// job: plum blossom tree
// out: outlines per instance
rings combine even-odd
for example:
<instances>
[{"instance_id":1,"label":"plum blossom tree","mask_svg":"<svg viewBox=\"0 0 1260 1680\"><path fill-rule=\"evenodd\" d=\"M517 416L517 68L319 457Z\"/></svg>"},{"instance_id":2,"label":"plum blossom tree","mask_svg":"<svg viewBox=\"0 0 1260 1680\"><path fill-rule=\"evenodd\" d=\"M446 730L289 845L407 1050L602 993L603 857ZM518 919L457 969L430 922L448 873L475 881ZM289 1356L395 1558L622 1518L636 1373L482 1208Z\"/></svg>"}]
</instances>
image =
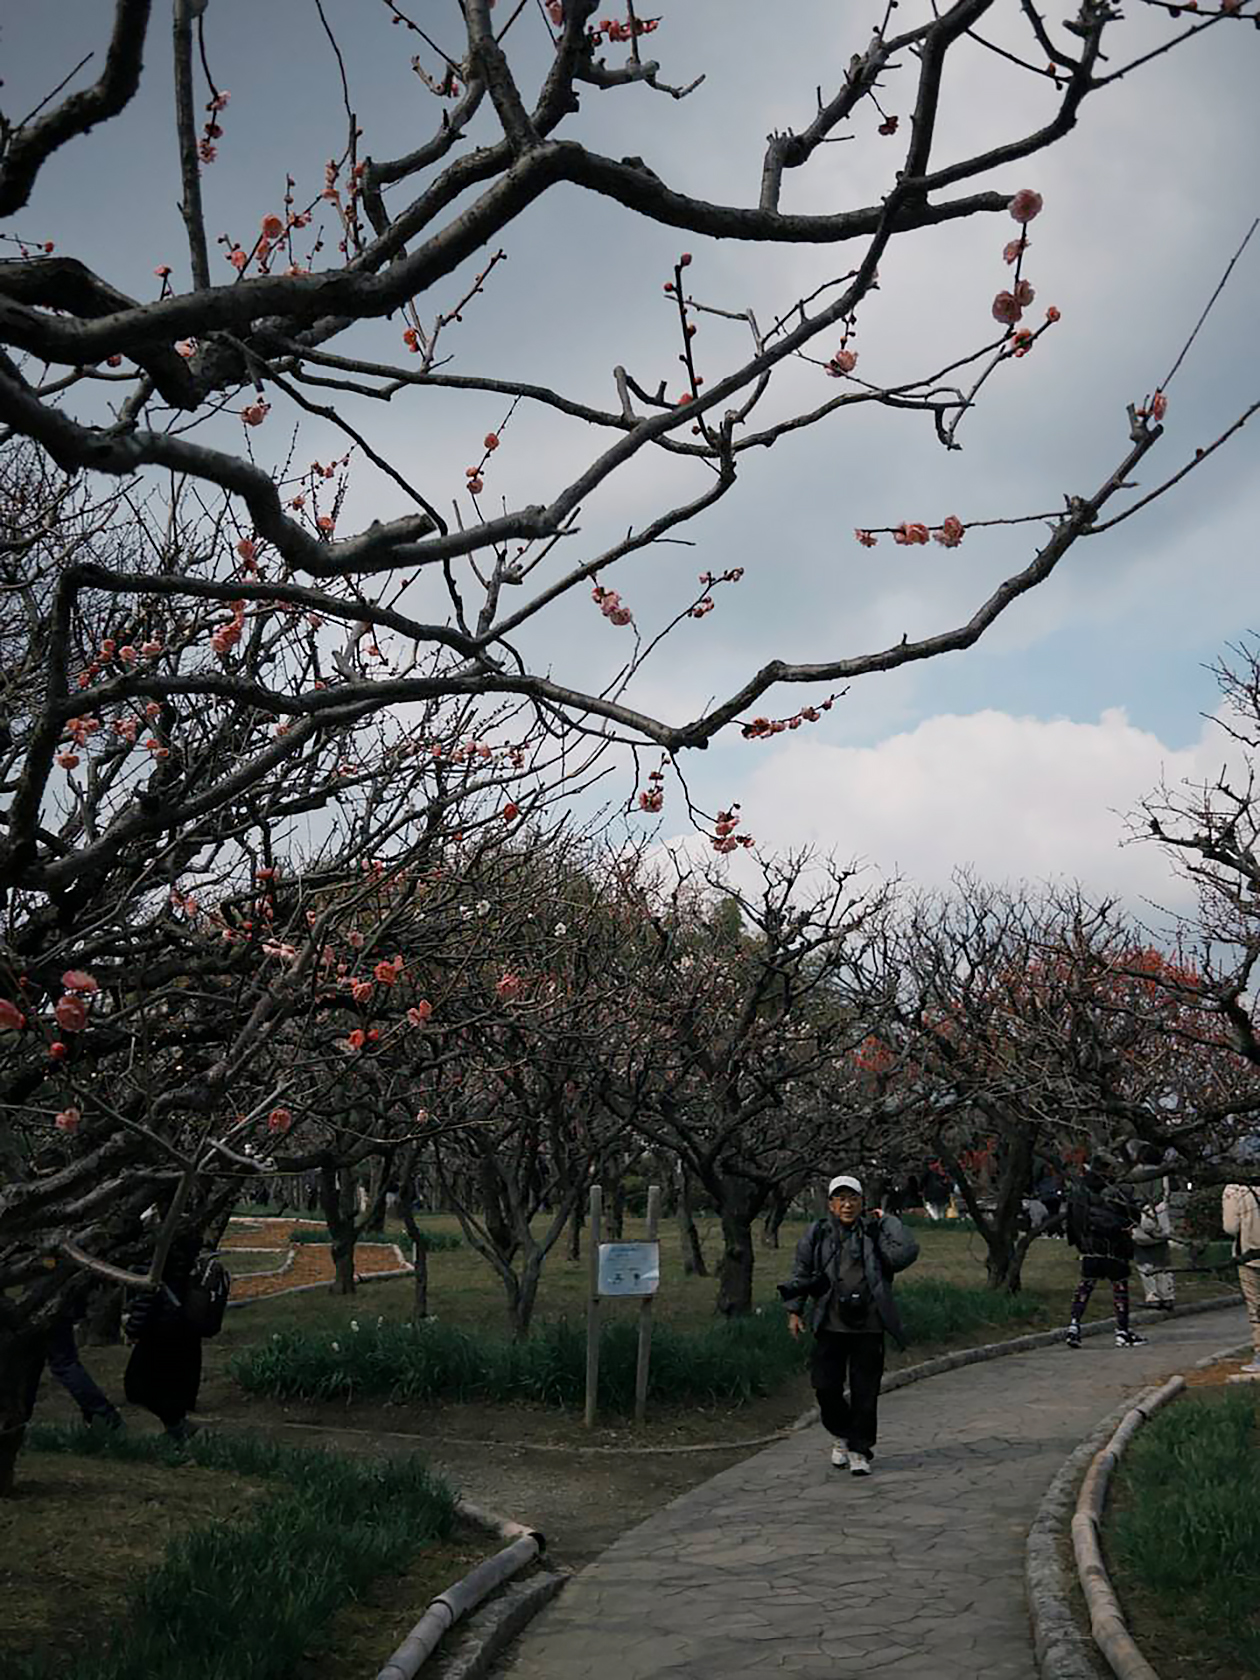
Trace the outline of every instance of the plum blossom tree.
<instances>
[{"instance_id":1,"label":"plum blossom tree","mask_svg":"<svg viewBox=\"0 0 1260 1680\"><path fill-rule=\"evenodd\" d=\"M155 656L90 664L86 699L52 653L41 728L28 741L28 786L3 844L6 867L28 868L39 793L69 718L154 701L173 717L232 687L231 651L262 608L319 614L363 648L391 637L396 651L324 665L256 696L301 744L347 715L436 696L516 695L554 724L565 720L674 751L702 746L733 721L755 737L814 720L817 703L753 716L761 696L790 684L834 684L971 645L1010 604L1048 578L1074 545L1128 514L1114 511L1160 435L1168 384L1134 402L1120 461L1045 519L1050 531L964 622L884 648L803 662L758 650L724 695L692 719L657 716L631 701L626 684L665 628L639 623L632 566L734 491L745 458L800 430L887 406L929 426L950 449L988 384L1034 348L1059 317L1052 306L1034 326L1028 230L1044 203L1025 175L1110 89L1164 51L1247 21L1247 5L1213 11L1149 48L1108 0L1086 0L1063 22L994 0L870 7L866 19L845 19L856 49L828 88L804 78L800 125L768 137L755 206L711 201L588 139L588 107L636 88L664 99L707 98L703 75L673 83L642 41L667 42L670 18L598 18L595 0L492 13L490 0L443 4L421 24L392 4L380 10L418 49L410 69L441 107L428 140L382 156L330 25L345 94L342 148L316 179L300 185L301 160L259 156L253 178L287 183L276 201L219 203L214 165L234 108L211 76L215 30L238 25L177 0L172 72L185 260L156 262L157 297L134 297L112 278L110 256L14 236L18 254L0 267L0 420L68 474L88 472L129 485L154 470L220 494L246 577L225 545L189 575L154 581L119 566L61 572L61 610L73 625L89 588L136 616L159 589L188 617L211 618L226 668L183 669ZM599 199L623 211L627 238L664 225L686 238L844 250L844 263L807 297L777 299L771 326L694 291L703 256L682 251L664 286L683 376L618 367L605 405L548 382L450 370L452 335L489 289L505 284L502 239L542 201L567 191L577 220ZM857 332L882 262L925 229L992 221L1010 274L991 307L999 335L891 384L858 360ZM116 0L109 50L93 85L27 100L32 116L3 125L0 215L55 213L43 174L59 153L93 168L88 132L125 114L146 78L149 0ZM951 86L977 62L1036 86L1047 116L970 156L941 158L940 110ZM380 418L442 396L455 416L498 415L469 431L471 461L448 516L449 486L430 481ZM688 489L604 545L584 539L576 519L639 461L654 456L677 468ZM881 187L872 203L818 214L784 208L787 179L807 176L842 138L870 151ZM586 593L610 626L607 682L565 675L535 636L563 597ZM305 420L355 455L371 488L372 519L358 526L327 462L292 473L288 421ZM529 450L534 424L560 418L594 440L574 470L563 450L533 476L528 499L508 495L507 457ZM955 515L885 525L898 544L958 546L973 525ZM737 567L678 594L672 624L705 619ZM803 360L817 369L818 391L801 403L782 375ZM124 206L138 188L128 176L100 180L101 201ZM696 334L702 322L723 337L701 364ZM295 74L278 33L276 87ZM1013 48L985 36L1011 27Z\"/></svg>"},{"instance_id":2,"label":"plum blossom tree","mask_svg":"<svg viewBox=\"0 0 1260 1680\"><path fill-rule=\"evenodd\" d=\"M754 740L820 721L825 698L761 715L762 697L793 683L818 696L849 679L968 646L1081 542L1135 511L1126 487L1161 435L1167 382L1133 405L1119 460L1045 519L1050 530L964 622L883 648L803 662L759 646L697 717L656 716L634 697L632 678L666 632L695 634L741 571L704 572L654 624L636 603L645 560L735 491L749 453L873 406L900 411L953 447L986 386L1042 342L1058 312L1033 325L1027 229L1043 207L1027 173L1137 61L1125 57L1126 23L1105 0L1088 0L1060 27L1025 3L1018 23L1039 63L1008 54L1009 74L1036 78L1053 108L1045 121L972 156L940 160L940 98L1000 9L997 0L918 5L904 29L880 6L832 87L803 87L801 126L768 139L756 207L707 200L578 134L584 100L695 95L641 50L668 18L596 20L595 0L561 0L492 19L490 0L465 0L418 24L396 5L382 10L417 47L402 75L439 106L429 138L387 157L359 118L347 68L344 141L313 179L279 151L257 158L253 178L285 183L254 205L216 201L215 170L234 107L212 76L216 28L249 28L251 51L276 51L271 88L291 85L286 44L187 0L174 0L171 71L151 52L151 0L115 0L108 42L67 42L69 83L16 92L27 118L0 117L0 217L56 218L53 159L78 164L117 229L149 192L148 148L113 172L90 137L142 106L141 86L170 74L184 259L153 251L152 295L136 296L119 239L103 250L15 233L0 272L1 885L5 914L0 997L7 1158L22 1167L0 1195L0 1353L31 1352L74 1268L122 1253L140 1207L224 1169L256 1170L245 1143L335 1172L360 1145L303 1130L352 1055L372 1150L407 1142L416 1111L399 1095L412 1070L376 1047L401 1024L344 1023L364 974L344 948L357 929L341 889L365 863L400 872L430 814L452 846L472 796L486 825L516 823L550 765L574 787L603 743L699 749L732 723ZM539 322L540 378L450 368L459 326L506 274L502 241L543 200L566 192L580 220L596 201L620 207L628 233L670 227L686 244L665 284L670 363L614 370L606 402L547 373L569 323ZM893 384L859 360L855 336L883 260L925 229L998 218L1011 274L993 306L997 336ZM776 302L772 324L698 294L705 239L847 250L813 293ZM882 150L883 190L868 204L812 215L783 208L783 183L842 136ZM449 432L472 439L462 484L446 485L387 419L441 399ZM684 483L603 538L579 526L621 480L650 460ZM545 631L566 599L581 600L612 654L595 678L575 656L557 659ZM957 514L884 526L898 544L958 547L972 526ZM19 1377L2 1397L0 1490L20 1431ZM1177 48L1249 14L1232 6L1168 37ZM514 1004L529 978L509 967L495 978L496 1003ZM786 376L812 359L818 394L803 398ZM580 438L580 459L549 447L552 423ZM731 812L713 821L719 851L740 844ZM293 437L298 422L320 440L303 466ZM660 810L662 781L649 779L640 806ZM406 950L387 942L368 953L385 963ZM912 122L884 110L891 85ZM700 325L716 344L701 368Z\"/></svg>"},{"instance_id":3,"label":"plum blossom tree","mask_svg":"<svg viewBox=\"0 0 1260 1680\"><path fill-rule=\"evenodd\" d=\"M896 1024L890 1036L886 1079L921 1093L920 1142L946 1164L986 1245L986 1268L991 1287L1018 1291L1024 1257L1038 1232L1021 1228L1020 1209L1042 1163L1097 1158L1128 1177L1136 1161L1149 1158L1208 1181L1219 1176L1221 1156L1254 1121L1260 1088L1212 1011L1212 987L1185 955L1160 948L1112 904L1091 905L1079 889L1040 894L1018 893L959 876L952 894L920 900L901 918L890 955L898 974Z\"/></svg>"},{"instance_id":4,"label":"plum blossom tree","mask_svg":"<svg viewBox=\"0 0 1260 1680\"><path fill-rule=\"evenodd\" d=\"M859 881L855 871L799 854L781 859L757 858L761 877L755 897L718 880L684 877L669 891L660 878L630 882L651 938L633 951L637 968L626 976L625 991L634 998L632 1033L618 1042L604 1101L652 1147L673 1154L711 1200L722 1222L723 1247L715 1310L726 1317L750 1313L755 1259L753 1224L782 1186L798 1186L839 1150L860 1152L868 1141L875 1114L855 1068L854 1054L869 1035L883 978L873 958L889 889Z\"/></svg>"}]
</instances>

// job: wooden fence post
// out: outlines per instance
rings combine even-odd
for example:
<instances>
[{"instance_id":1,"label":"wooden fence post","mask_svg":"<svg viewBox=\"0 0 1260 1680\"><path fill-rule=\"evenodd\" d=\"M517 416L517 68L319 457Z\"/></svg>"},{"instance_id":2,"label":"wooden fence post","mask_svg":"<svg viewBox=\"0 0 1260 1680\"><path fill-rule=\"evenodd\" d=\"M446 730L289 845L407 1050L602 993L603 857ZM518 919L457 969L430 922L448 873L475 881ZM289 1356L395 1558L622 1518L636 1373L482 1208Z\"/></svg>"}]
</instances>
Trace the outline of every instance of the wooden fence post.
<instances>
[{"instance_id":1,"label":"wooden fence post","mask_svg":"<svg viewBox=\"0 0 1260 1680\"><path fill-rule=\"evenodd\" d=\"M590 1191L587 1240L588 1246L588 1280L586 1372L586 1391L584 1425L588 1429L593 1427L596 1419L599 1359L600 1305L599 1288L599 1250L601 1235L602 1191L600 1185L592 1185Z\"/></svg>"},{"instance_id":2,"label":"wooden fence post","mask_svg":"<svg viewBox=\"0 0 1260 1680\"><path fill-rule=\"evenodd\" d=\"M635 1422L640 1425L645 1421L653 1318L653 1295L647 1295L641 1300L640 1311L635 1396ZM657 1242L661 1192L660 1185L651 1185L648 1190L647 1209L647 1242Z\"/></svg>"}]
</instances>

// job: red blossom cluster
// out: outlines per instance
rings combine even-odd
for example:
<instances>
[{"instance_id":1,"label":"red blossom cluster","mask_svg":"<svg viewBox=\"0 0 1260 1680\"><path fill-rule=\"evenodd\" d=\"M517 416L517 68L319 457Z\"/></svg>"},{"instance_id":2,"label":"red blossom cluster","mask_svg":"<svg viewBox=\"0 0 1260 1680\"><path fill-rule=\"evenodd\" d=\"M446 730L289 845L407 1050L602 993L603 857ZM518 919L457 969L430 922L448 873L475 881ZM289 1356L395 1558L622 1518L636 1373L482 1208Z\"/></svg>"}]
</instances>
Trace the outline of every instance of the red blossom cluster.
<instances>
[{"instance_id":1,"label":"red blossom cluster","mask_svg":"<svg viewBox=\"0 0 1260 1680\"><path fill-rule=\"evenodd\" d=\"M605 617L616 626L622 627L632 622L632 614L629 609L623 606L618 592L604 589L597 584L592 590L592 597Z\"/></svg>"},{"instance_id":2,"label":"red blossom cluster","mask_svg":"<svg viewBox=\"0 0 1260 1680\"><path fill-rule=\"evenodd\" d=\"M638 798L639 809L654 814L662 811L664 792L663 783L664 779L663 772L657 770L650 773L648 780L650 784L649 788L640 792Z\"/></svg>"},{"instance_id":3,"label":"red blossom cluster","mask_svg":"<svg viewBox=\"0 0 1260 1680\"><path fill-rule=\"evenodd\" d=\"M1031 305L1035 297L1034 287L1018 273L1025 252L1030 244L1025 230L1018 238L1007 243L1003 250L1003 260L1009 265L1015 265L1018 271L1011 289L998 291L990 308L994 319L1005 326L1013 326L1021 320L1024 309ZM1009 206L1010 215L1026 230L1027 224L1038 215L1043 207L1043 200L1040 194L1026 187L1014 195ZM1032 343L1031 338L1015 353L1026 354Z\"/></svg>"},{"instance_id":4,"label":"red blossom cluster","mask_svg":"<svg viewBox=\"0 0 1260 1680\"><path fill-rule=\"evenodd\" d=\"M1168 403L1165 393L1161 390L1156 390L1152 396L1146 400L1143 406L1137 408L1135 412L1139 418L1149 418L1158 423L1162 421L1167 411Z\"/></svg>"},{"instance_id":5,"label":"red blossom cluster","mask_svg":"<svg viewBox=\"0 0 1260 1680\"><path fill-rule=\"evenodd\" d=\"M803 707L799 712L787 718L771 719L759 716L743 726L741 732L744 739L757 739L766 738L790 730L796 730L804 723L818 722L822 713L831 709L834 703L834 695L819 703L819 707L809 706Z\"/></svg>"},{"instance_id":6,"label":"red blossom cluster","mask_svg":"<svg viewBox=\"0 0 1260 1680\"><path fill-rule=\"evenodd\" d=\"M864 1072L874 1075L882 1074L892 1066L893 1055L887 1044L875 1035L869 1035L853 1053L853 1060L856 1066Z\"/></svg>"},{"instance_id":7,"label":"red blossom cluster","mask_svg":"<svg viewBox=\"0 0 1260 1680\"><path fill-rule=\"evenodd\" d=\"M207 119L198 142L198 156L202 165L207 166L215 161L217 156L217 141L221 138L223 131L217 119L230 101L230 94L225 91L216 93L206 105Z\"/></svg>"},{"instance_id":8,"label":"red blossom cluster","mask_svg":"<svg viewBox=\"0 0 1260 1680\"><path fill-rule=\"evenodd\" d=\"M907 522L903 521L898 527L894 528L892 533L895 543L902 546L908 546L926 544L929 540L929 530L925 524L918 522Z\"/></svg>"},{"instance_id":9,"label":"red blossom cluster","mask_svg":"<svg viewBox=\"0 0 1260 1680\"><path fill-rule=\"evenodd\" d=\"M27 1026L27 1018L24 1012L14 1003L8 999L0 999L0 1030L9 1031L21 1031Z\"/></svg>"},{"instance_id":10,"label":"red blossom cluster","mask_svg":"<svg viewBox=\"0 0 1260 1680\"><path fill-rule=\"evenodd\" d=\"M736 832L741 820L736 814L740 808L737 802L729 810L720 810L717 814L714 831L710 843L714 851L725 855L735 851L737 847L751 847L754 843L754 839L749 833L740 834Z\"/></svg>"},{"instance_id":11,"label":"red blossom cluster","mask_svg":"<svg viewBox=\"0 0 1260 1680\"><path fill-rule=\"evenodd\" d=\"M939 527L931 531L925 523L905 521L890 531L895 543L901 546L925 545L930 539L947 548L955 548L960 545L966 532L966 526L953 514L944 518ZM866 547L877 546L878 536L875 531L863 528L855 528L854 535L858 543Z\"/></svg>"},{"instance_id":12,"label":"red blossom cluster","mask_svg":"<svg viewBox=\"0 0 1260 1680\"><path fill-rule=\"evenodd\" d=\"M842 346L835 353L826 365L825 370L830 377L837 378L845 376L852 372L857 363L859 353Z\"/></svg>"},{"instance_id":13,"label":"red blossom cluster","mask_svg":"<svg viewBox=\"0 0 1260 1680\"><path fill-rule=\"evenodd\" d=\"M243 632L245 605L243 600L238 600L231 603L231 617L216 627L210 637L210 644L214 652L222 658L240 641Z\"/></svg>"},{"instance_id":14,"label":"red blossom cluster","mask_svg":"<svg viewBox=\"0 0 1260 1680\"><path fill-rule=\"evenodd\" d=\"M625 21L604 18L590 34L590 38L597 46L604 37L612 44L632 41L637 37L654 32L661 21L660 17L640 19L629 15ZM553 13L553 23L557 19ZM561 22L563 16L561 7Z\"/></svg>"},{"instance_id":15,"label":"red blossom cluster","mask_svg":"<svg viewBox=\"0 0 1260 1680\"><path fill-rule=\"evenodd\" d=\"M494 988L496 997L501 1001L512 1001L519 997L524 987L524 980L518 972L508 970L504 972L496 983Z\"/></svg>"},{"instance_id":16,"label":"red blossom cluster","mask_svg":"<svg viewBox=\"0 0 1260 1680\"><path fill-rule=\"evenodd\" d=\"M483 440L483 455L480 463L465 469L468 491L475 496L484 489L484 476L489 456L499 448L501 440L497 432L492 431L487 433ZM418 339L413 328L403 335L406 341L410 338L412 350L419 348Z\"/></svg>"}]
</instances>

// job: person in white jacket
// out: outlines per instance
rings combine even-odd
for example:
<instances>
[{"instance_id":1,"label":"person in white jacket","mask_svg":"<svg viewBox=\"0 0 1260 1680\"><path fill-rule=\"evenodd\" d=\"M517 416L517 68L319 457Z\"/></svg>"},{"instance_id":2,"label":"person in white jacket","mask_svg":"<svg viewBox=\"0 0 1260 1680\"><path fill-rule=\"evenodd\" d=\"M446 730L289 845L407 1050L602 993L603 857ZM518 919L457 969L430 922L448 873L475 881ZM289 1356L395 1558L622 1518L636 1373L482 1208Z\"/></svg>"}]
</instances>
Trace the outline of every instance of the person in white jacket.
<instances>
[{"instance_id":1,"label":"person in white jacket","mask_svg":"<svg viewBox=\"0 0 1260 1680\"><path fill-rule=\"evenodd\" d=\"M1248 1315L1253 1346L1253 1359L1241 1368L1245 1374L1260 1376L1260 1189L1243 1184L1231 1184L1224 1187L1222 1195L1222 1222L1225 1233L1234 1238L1240 1285Z\"/></svg>"}]
</instances>

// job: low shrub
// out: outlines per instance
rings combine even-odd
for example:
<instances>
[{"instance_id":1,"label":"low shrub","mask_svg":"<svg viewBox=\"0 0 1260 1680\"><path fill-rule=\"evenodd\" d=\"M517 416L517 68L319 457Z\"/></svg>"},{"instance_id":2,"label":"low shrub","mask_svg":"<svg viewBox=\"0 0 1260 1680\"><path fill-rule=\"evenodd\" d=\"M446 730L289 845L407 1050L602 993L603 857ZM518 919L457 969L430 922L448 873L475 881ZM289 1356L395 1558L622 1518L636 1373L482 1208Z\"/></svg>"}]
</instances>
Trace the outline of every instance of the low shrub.
<instances>
[{"instance_id":1,"label":"low shrub","mask_svg":"<svg viewBox=\"0 0 1260 1680\"><path fill-rule=\"evenodd\" d=\"M982 1286L971 1286L926 1279L908 1281L896 1288L896 1297L909 1341L914 1344L946 1342L986 1327L996 1330L1019 1329L1041 1315L1044 1303L1034 1294L1022 1292L1014 1295Z\"/></svg>"},{"instance_id":2,"label":"low shrub","mask_svg":"<svg viewBox=\"0 0 1260 1680\"><path fill-rule=\"evenodd\" d=\"M539 1326L530 1338L517 1342L433 1320L422 1324L352 1319L344 1332L287 1331L240 1351L231 1362L231 1373L246 1391L281 1399L390 1399L401 1402L526 1400L570 1409L582 1405L585 1389L585 1327L562 1318ZM772 1394L805 1366L809 1345L786 1336L782 1310L777 1306L743 1319L715 1322L696 1332L657 1322L653 1335L648 1397L660 1405L737 1403ZM1042 1306L1036 1298L926 1280L902 1286L896 1294L912 1342L941 1343L988 1325L999 1330L1037 1318ZM638 1326L628 1318L605 1324L601 1341L599 1403L604 1409L629 1415L633 1408Z\"/></svg>"},{"instance_id":3,"label":"low shrub","mask_svg":"<svg viewBox=\"0 0 1260 1680\"><path fill-rule=\"evenodd\" d=\"M273 1481L276 1491L247 1522L195 1529L170 1547L161 1565L141 1582L113 1628L75 1668L76 1680L278 1680L293 1673L318 1632L345 1602L427 1543L449 1535L455 1519L455 1495L413 1455L365 1462L322 1451L280 1447L253 1437L208 1432L177 1448L160 1437L135 1438L38 1425L28 1432L28 1445L41 1450L85 1453L128 1461L192 1460L200 1466ZM50 1680L62 1671L60 1659L25 1659L14 1672L14 1680Z\"/></svg>"},{"instance_id":4,"label":"low shrub","mask_svg":"<svg viewBox=\"0 0 1260 1680\"><path fill-rule=\"evenodd\" d=\"M352 1320L346 1331L335 1335L289 1331L241 1351L231 1363L232 1374L246 1391L281 1398L331 1399L380 1398L414 1402L445 1400L529 1401L574 1408L583 1402L585 1383L585 1327L563 1319L545 1324L524 1342L482 1335L432 1320L416 1328L408 1323ZM780 1312L714 1325L699 1332L683 1332L661 1323L654 1328L649 1396L659 1403L735 1402L770 1393L803 1364L804 1352L786 1336ZM605 1408L628 1413L633 1409L638 1326L624 1319L604 1326L601 1343L600 1402Z\"/></svg>"},{"instance_id":5,"label":"low shrub","mask_svg":"<svg viewBox=\"0 0 1260 1680\"><path fill-rule=\"evenodd\" d=\"M1203 1658L1235 1663L1246 1673L1260 1673L1260 1421L1256 1392L1249 1384L1235 1390L1186 1396L1158 1414L1137 1436L1122 1460L1115 1508L1107 1522L1107 1545L1122 1582L1127 1575L1176 1619L1178 1637L1187 1636Z\"/></svg>"},{"instance_id":6,"label":"low shrub","mask_svg":"<svg viewBox=\"0 0 1260 1680\"><path fill-rule=\"evenodd\" d=\"M420 1231L417 1244L426 1252L448 1252L458 1250L464 1246L462 1237L456 1233L436 1231L428 1232Z\"/></svg>"}]
</instances>

